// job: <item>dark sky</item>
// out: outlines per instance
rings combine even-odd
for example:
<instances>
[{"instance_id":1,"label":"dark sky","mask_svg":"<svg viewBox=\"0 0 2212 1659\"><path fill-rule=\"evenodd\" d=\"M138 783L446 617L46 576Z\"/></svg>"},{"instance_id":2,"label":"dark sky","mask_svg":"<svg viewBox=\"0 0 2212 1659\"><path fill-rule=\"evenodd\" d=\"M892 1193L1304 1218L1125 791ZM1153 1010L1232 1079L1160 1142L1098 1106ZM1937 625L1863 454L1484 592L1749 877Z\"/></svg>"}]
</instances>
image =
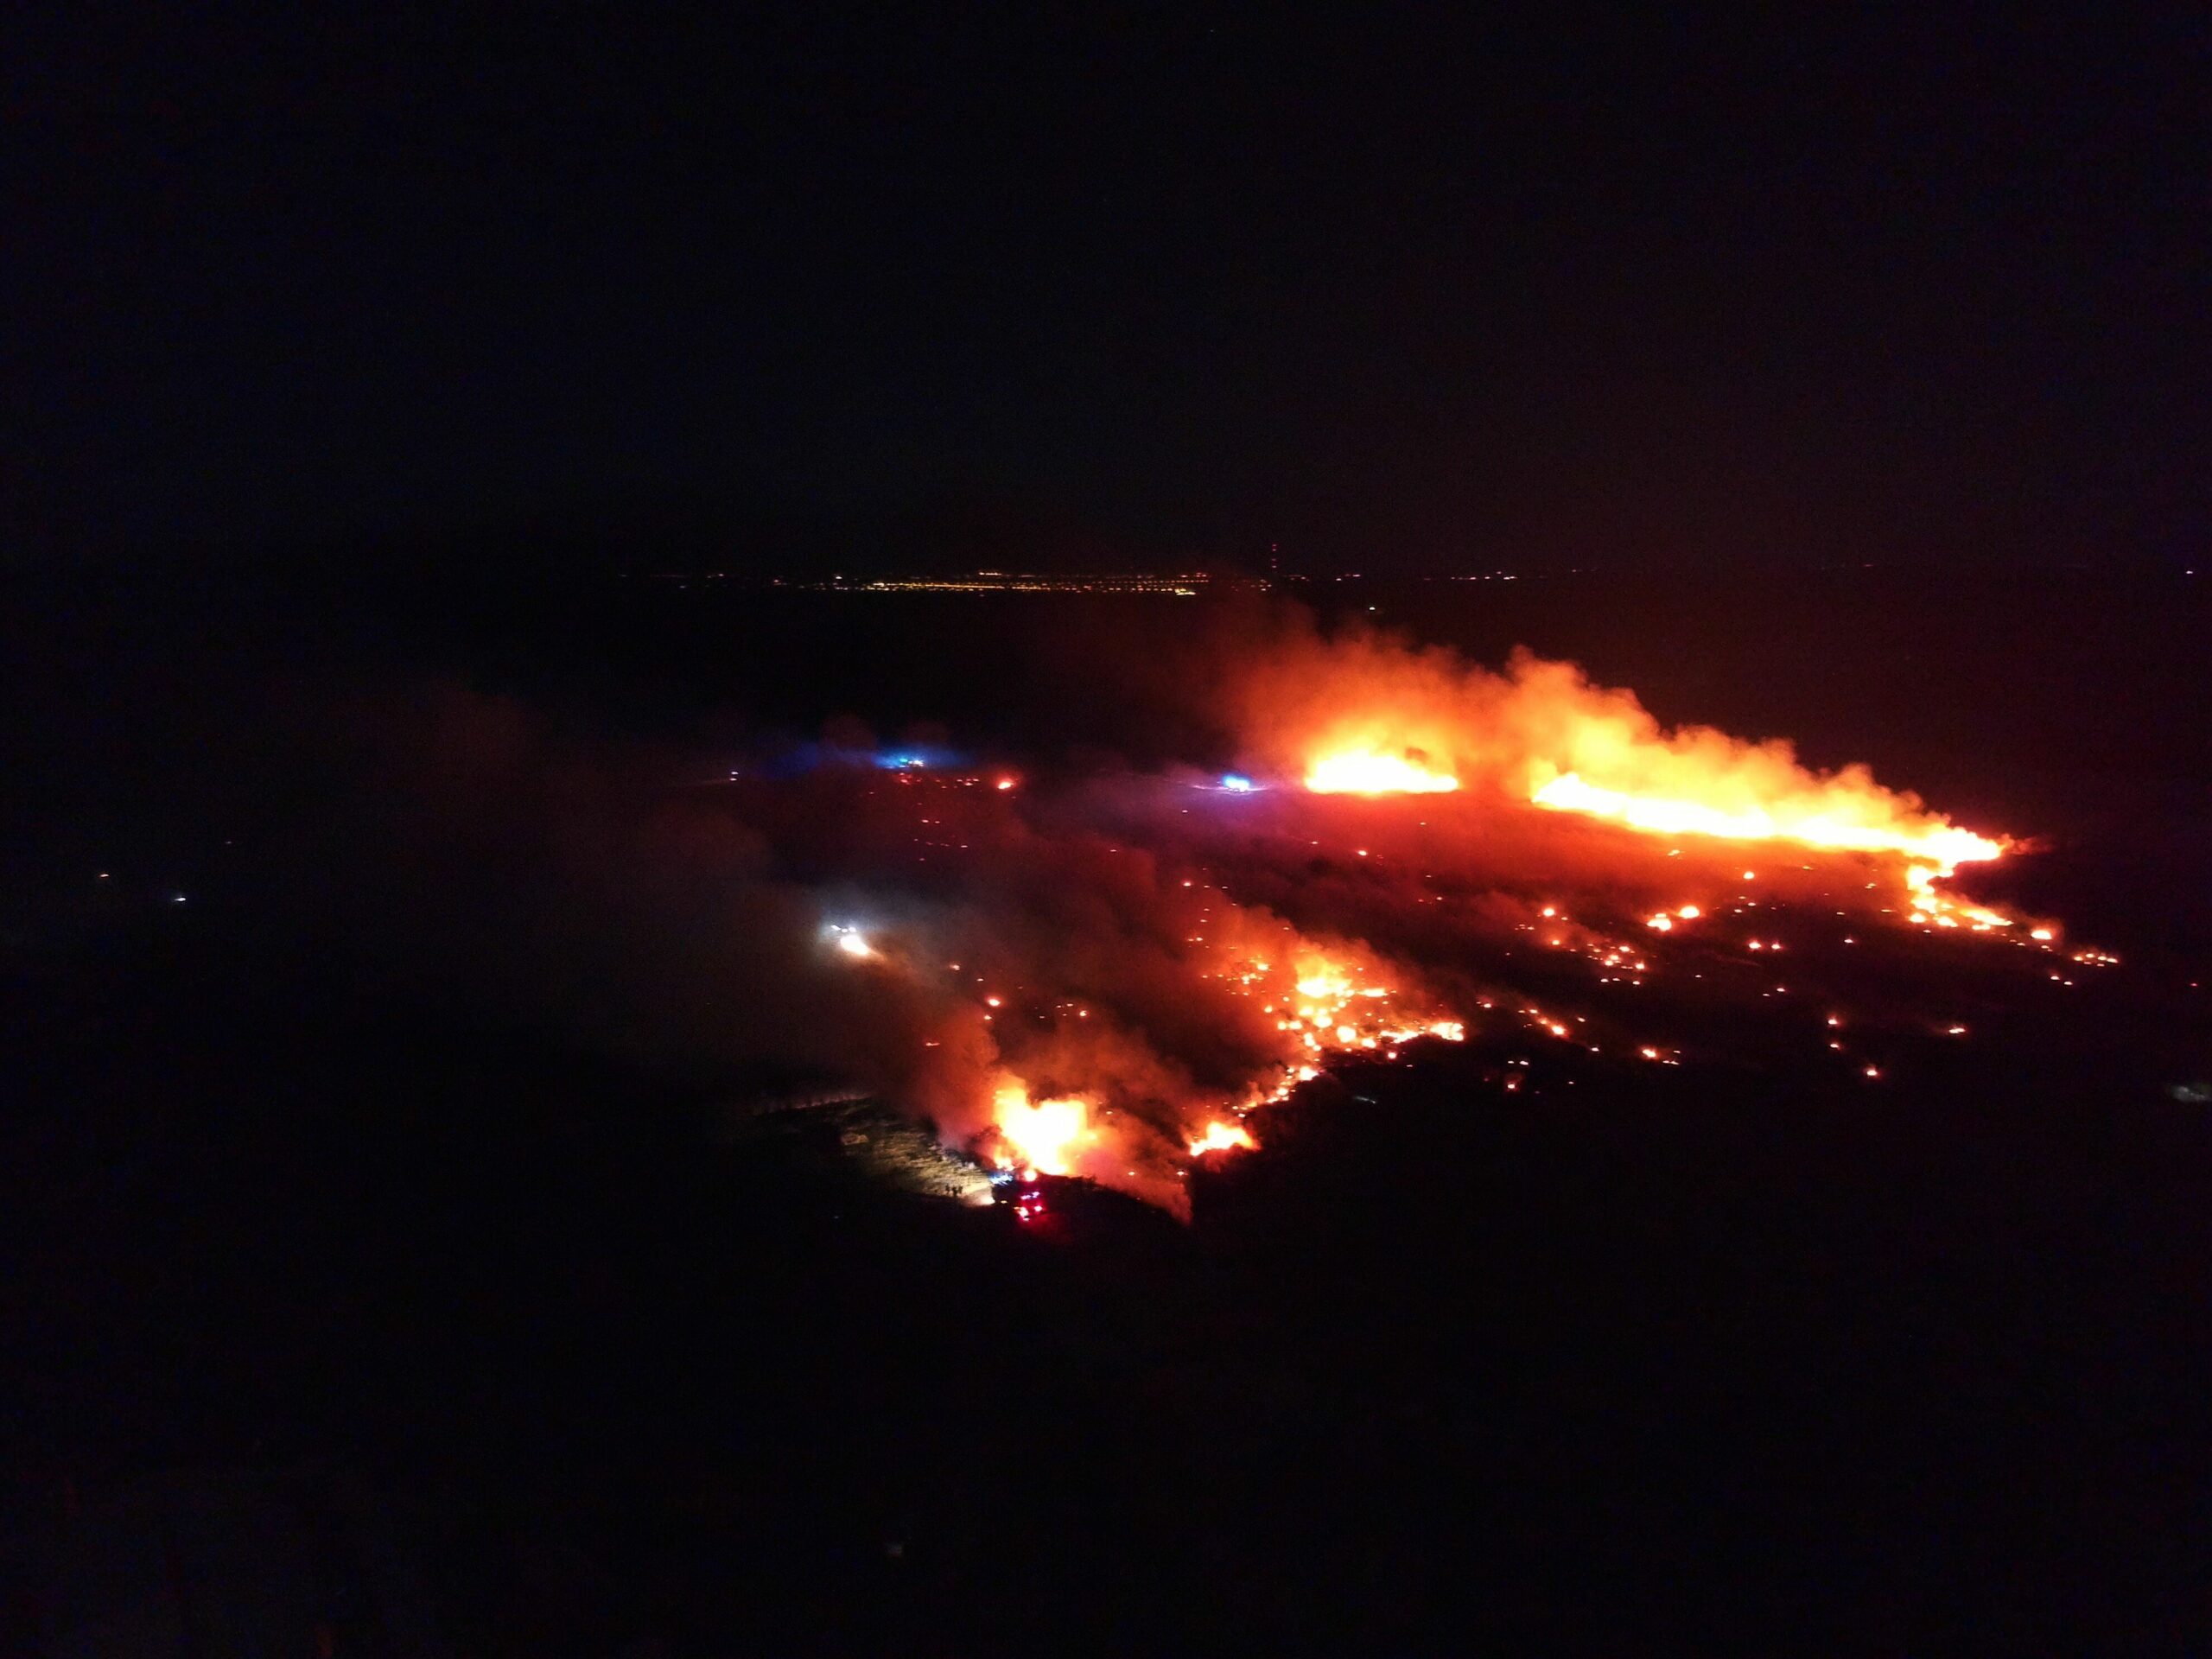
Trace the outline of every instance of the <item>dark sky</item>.
<instances>
[{"instance_id":1,"label":"dark sky","mask_svg":"<svg viewBox=\"0 0 2212 1659\"><path fill-rule=\"evenodd\" d=\"M1664 21L1491 28L1446 7L1320 19L1282 7L884 9L537 5L407 22L392 8L314 4L265 32L194 15L93 22L76 7L10 29L4 64L4 399L0 399L0 523L13 558L76 558L505 515L705 513L942 551L977 524L1103 559L1285 554L1319 568L1440 569L1586 562L2179 558L2212 526L2212 325L2206 320L2212 31L2201 10L2060 21L2027 8L1722 29Z\"/></svg>"}]
</instances>

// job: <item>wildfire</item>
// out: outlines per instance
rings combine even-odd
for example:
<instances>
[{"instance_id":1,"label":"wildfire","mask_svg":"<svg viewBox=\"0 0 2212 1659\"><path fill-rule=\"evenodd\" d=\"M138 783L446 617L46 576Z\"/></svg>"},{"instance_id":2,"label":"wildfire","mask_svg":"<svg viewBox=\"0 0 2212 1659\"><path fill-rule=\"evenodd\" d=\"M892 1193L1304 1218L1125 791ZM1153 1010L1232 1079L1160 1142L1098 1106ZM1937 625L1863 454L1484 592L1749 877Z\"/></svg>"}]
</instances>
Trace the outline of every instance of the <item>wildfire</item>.
<instances>
[{"instance_id":1,"label":"wildfire","mask_svg":"<svg viewBox=\"0 0 2212 1659\"><path fill-rule=\"evenodd\" d=\"M1921 826L1867 821L1834 804L1791 800L1728 808L1698 800L1654 798L1592 785L1572 771L1558 775L1531 797L1541 806L1609 819L1641 830L1666 835L1690 834L1731 839L1790 841L1822 849L1895 853L1948 875L1961 863L1994 859L2003 854L2005 844L1939 820Z\"/></svg>"},{"instance_id":2,"label":"wildfire","mask_svg":"<svg viewBox=\"0 0 2212 1659\"><path fill-rule=\"evenodd\" d=\"M1197 879L1176 876L1163 884L1187 910L1181 944L1188 971L1233 997L1249 1001L1261 1018L1240 1026L1241 1075L1200 1085L1170 1060L1154 1058L1113 1014L1067 996L1033 1007L1031 1019L993 1030L988 1069L972 1075L971 1152L1008 1178L1083 1176L1185 1213L1188 1204L1182 1184L1198 1159L1257 1147L1260 1140L1240 1119L1255 1108L1282 1101L1340 1056L1397 1061L1406 1043L1422 1037L1461 1041L1465 1026L1408 982L1408 972L1356 942L1304 937L1269 912L1242 906ZM981 1021L1016 1002L995 992L976 998ZM982 978L964 950L953 975Z\"/></svg>"},{"instance_id":3,"label":"wildfire","mask_svg":"<svg viewBox=\"0 0 2212 1659\"><path fill-rule=\"evenodd\" d=\"M1767 801L1724 806L1707 800L1643 795L1592 785L1575 772L1566 772L1534 791L1531 799L1541 807L1591 816L1653 835L1692 835L1725 839L1783 841L1822 850L1897 855L1907 861L1904 877L1913 922L1986 931L2013 926L2016 918L1943 893L1936 884L1965 863L1992 861L2004 855L2007 845L1927 814L1906 814L1899 799L1875 788L1840 784ZM1723 775L1715 780L1716 789L1732 792L1741 784ZM1656 931L1669 931L1673 923L1662 914L1649 923Z\"/></svg>"},{"instance_id":4,"label":"wildfire","mask_svg":"<svg viewBox=\"0 0 2212 1659\"><path fill-rule=\"evenodd\" d=\"M1747 742L1705 727L1665 728L1626 692L1592 685L1574 666L1519 655L1502 675L1383 639L1294 643L1249 665L1230 664L1240 723L1230 735L1254 772L1121 778L1054 789L1049 813L1011 765L955 778L905 767L871 796L869 834L851 856L873 887L821 936L852 1008L892 1005L921 1022L925 1059L892 1077L991 1179L1023 1220L1043 1215L1052 1177L1081 1176L1187 1215L1200 1160L1258 1146L1259 1112L1338 1066L1355 1066L1378 1090L1391 1063L1417 1060L1422 1038L1459 1043L1470 1031L1437 987L1492 982L1497 998L1462 991L1491 1042L1534 1043L1537 1066L1688 1065L1665 1020L1675 1000L1742 995L1744 1007L1821 1007L1831 937L1874 911L1910 927L1989 933L2088 966L2111 959L1948 891L1948 877L2023 850L2022 843L1963 828L1857 766L1816 771L1783 741ZM1812 1017L1808 1046L1869 1081L1888 1077L1892 1059L1861 1054L1855 1032ZM818 858L817 817L795 810L784 833L802 864ZM1455 800L1348 806L1316 797L1454 794ZM1540 1094L1542 1071L1516 1058L1501 1086ZM1540 1007L1513 980L1525 971L1545 984ZM1567 977L1588 981L1592 1001L1578 1011ZM1579 830L1576 817L1626 833Z\"/></svg>"},{"instance_id":5,"label":"wildfire","mask_svg":"<svg viewBox=\"0 0 2212 1659\"><path fill-rule=\"evenodd\" d=\"M1501 675L1375 634L1353 633L1334 641L1308 641L1254 669L1239 686L1249 742L1259 752L1301 759L1307 789L1322 793L1426 793L1494 785L1545 810L1590 816L1649 835L1777 842L1827 852L1891 856L1903 861L1910 920L1920 925L1984 931L2019 926L2018 918L1951 896L1940 885L1963 866L2002 857L2012 843L1953 824L1908 793L1883 787L1859 765L1829 772L1806 768L1786 741L1747 742L1707 727L1663 727L1630 692L1594 685L1573 664L1518 652ZM1677 915L1652 931L1667 933L1687 918Z\"/></svg>"},{"instance_id":6,"label":"wildfire","mask_svg":"<svg viewBox=\"0 0 2212 1659\"><path fill-rule=\"evenodd\" d=\"M1211 1153L1235 1149L1250 1150L1256 1147L1256 1142L1248 1130L1242 1126L1217 1120L1208 1124L1201 1134L1190 1141L1188 1150L1193 1159Z\"/></svg>"},{"instance_id":7,"label":"wildfire","mask_svg":"<svg viewBox=\"0 0 2212 1659\"><path fill-rule=\"evenodd\" d=\"M1328 753L1314 760L1306 778L1306 786L1313 792L1366 794L1449 792L1460 787L1457 776L1429 768L1417 749L1395 754L1368 749L1351 749Z\"/></svg>"},{"instance_id":8,"label":"wildfire","mask_svg":"<svg viewBox=\"0 0 2212 1659\"><path fill-rule=\"evenodd\" d=\"M1425 1035L1455 1042L1465 1039L1465 1023L1455 1019L1411 1014L1390 985L1376 982L1344 963L1313 949L1298 964L1294 996L1272 1007L1277 1012L1276 1027L1295 1047L1274 1087L1262 1096L1269 1101L1284 1099L1298 1084L1317 1076L1319 1065L1334 1055L1377 1052L1395 1059L1401 1045Z\"/></svg>"},{"instance_id":9,"label":"wildfire","mask_svg":"<svg viewBox=\"0 0 2212 1659\"><path fill-rule=\"evenodd\" d=\"M1031 1102L1027 1086L1017 1080L1001 1088L995 1096L995 1126L1006 1147L1000 1162L1001 1166L1058 1177L1071 1173L1075 1157L1095 1139L1087 1103L1079 1096Z\"/></svg>"},{"instance_id":10,"label":"wildfire","mask_svg":"<svg viewBox=\"0 0 2212 1659\"><path fill-rule=\"evenodd\" d=\"M1959 899L1941 891L1935 884L1941 877L1950 874L1949 868L1916 864L1904 873L1913 922L1950 928L1966 925L1979 932L2014 926L2016 919L2002 912ZM2038 928L2031 937L2046 938L2050 930Z\"/></svg>"}]
</instances>

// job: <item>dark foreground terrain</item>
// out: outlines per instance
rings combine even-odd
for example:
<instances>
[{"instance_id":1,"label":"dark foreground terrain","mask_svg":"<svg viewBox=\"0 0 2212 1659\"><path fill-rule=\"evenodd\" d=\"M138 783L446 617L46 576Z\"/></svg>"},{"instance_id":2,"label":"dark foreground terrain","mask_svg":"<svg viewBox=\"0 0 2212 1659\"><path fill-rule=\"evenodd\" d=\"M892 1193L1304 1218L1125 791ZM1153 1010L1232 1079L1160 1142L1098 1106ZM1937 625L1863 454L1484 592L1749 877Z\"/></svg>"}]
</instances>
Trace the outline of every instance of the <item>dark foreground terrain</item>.
<instances>
[{"instance_id":1,"label":"dark foreground terrain","mask_svg":"<svg viewBox=\"0 0 2212 1659\"><path fill-rule=\"evenodd\" d=\"M1082 620L1019 602L418 589L254 610L216 594L42 593L18 616L6 875L0 1382L0 1649L39 1652L554 1655L1039 1651L2192 1650L2211 1639L2212 1107L2165 1092L2088 1012L2032 1049L1920 1073L1878 1095L1773 1067L1584 1075L1510 1100L1477 1084L1479 1053L1322 1083L1275 1116L1268 1152L1203 1179L1189 1227L1110 1194L1065 1188L1046 1226L891 1190L845 1156L828 1116L733 1135L726 1107L753 1081L643 1064L508 1002L470 1005L295 931L265 875L327 775L308 760L329 688L445 676L683 753L844 712L1032 753L1097 743L1147 763L1177 750L1173 718L1069 648L1183 625L1176 601L1138 601ZM2051 837L2037 897L2179 1000L2207 952L2211 756L2202 602L2190 588L1925 587L1876 573L1757 590L1634 594L1592 586L1326 596L1492 656L1520 639L1639 688L1663 716L1799 736L1816 762L1864 758L1963 816Z\"/></svg>"}]
</instances>

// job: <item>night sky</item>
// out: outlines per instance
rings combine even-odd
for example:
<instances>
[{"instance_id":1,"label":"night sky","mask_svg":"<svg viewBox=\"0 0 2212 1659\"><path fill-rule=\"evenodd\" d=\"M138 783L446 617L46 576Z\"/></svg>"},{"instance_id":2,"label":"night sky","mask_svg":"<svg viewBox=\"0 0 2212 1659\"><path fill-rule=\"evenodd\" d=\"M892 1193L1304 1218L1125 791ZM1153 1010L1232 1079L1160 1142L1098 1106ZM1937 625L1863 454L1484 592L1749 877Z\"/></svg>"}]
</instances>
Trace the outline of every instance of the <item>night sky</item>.
<instances>
[{"instance_id":1,"label":"night sky","mask_svg":"<svg viewBox=\"0 0 2212 1659\"><path fill-rule=\"evenodd\" d=\"M1014 547L1044 563L1233 562L1412 572L1690 563L2183 562L2212 523L2206 276L2212 35L2199 11L2061 21L2030 9L1721 29L1657 20L1497 28L1440 9L1319 19L1272 5L887 16L810 4L666 14L632 6L529 6L406 22L387 7L305 6L268 30L150 10L98 23L72 6L11 27L5 53L0 527L10 563L198 558L519 516L610 523L671 514L755 530L741 556L962 558Z\"/></svg>"}]
</instances>

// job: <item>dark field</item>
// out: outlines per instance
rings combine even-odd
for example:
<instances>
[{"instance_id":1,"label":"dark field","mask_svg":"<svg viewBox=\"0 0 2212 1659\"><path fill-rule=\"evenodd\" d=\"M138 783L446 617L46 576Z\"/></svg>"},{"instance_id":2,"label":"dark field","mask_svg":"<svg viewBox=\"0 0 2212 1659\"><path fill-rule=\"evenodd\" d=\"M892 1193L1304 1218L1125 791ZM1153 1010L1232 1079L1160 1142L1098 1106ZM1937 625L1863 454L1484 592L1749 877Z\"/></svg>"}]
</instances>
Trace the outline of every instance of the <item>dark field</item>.
<instances>
[{"instance_id":1,"label":"dark field","mask_svg":"<svg viewBox=\"0 0 2212 1659\"><path fill-rule=\"evenodd\" d=\"M760 1078L671 1063L334 936L321 891L368 881L332 849L364 705L459 683L626 755L626 788L677 789L766 741L852 715L887 738L931 721L963 747L1045 769L1228 760L1147 664L1218 625L1215 601L812 595L610 581L301 589L282 603L194 588L23 592L7 629L10 806L0 858L8 1101L0 1116L3 1649L233 1652L251 1629L340 1655L1063 1651L2191 1650L2212 1637L2212 1106L2171 1092L2212 1073L2212 613L2202 577L1918 578L1877 569L1740 580L1304 583L1294 594L1494 660L1523 643L1637 690L1662 718L1795 740L1812 765L1859 760L1965 823L2043 840L1991 886L2126 960L2081 1000L1998 1020L2008 1039L1920 1067L1877 1095L1778 1059L1639 1073L1593 1065L1508 1099L1481 1048L1322 1079L1272 1116L1267 1151L1199 1179L1189 1226L1113 1194L1070 1188L1051 1230L888 1189L840 1153L836 1118L731 1135L725 1108ZM436 908L449 877L376 870L376 891ZM95 1624L171 1647L67 1647Z\"/></svg>"}]
</instances>

